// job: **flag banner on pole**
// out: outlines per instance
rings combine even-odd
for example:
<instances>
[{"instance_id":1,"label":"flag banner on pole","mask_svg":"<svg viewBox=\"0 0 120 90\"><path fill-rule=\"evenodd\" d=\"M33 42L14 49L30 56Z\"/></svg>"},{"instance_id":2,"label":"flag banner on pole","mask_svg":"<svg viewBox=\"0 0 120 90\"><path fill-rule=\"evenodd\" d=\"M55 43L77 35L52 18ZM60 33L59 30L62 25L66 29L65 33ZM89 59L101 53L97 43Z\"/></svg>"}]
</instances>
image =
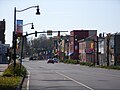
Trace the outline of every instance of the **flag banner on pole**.
<instances>
[{"instance_id":1,"label":"flag banner on pole","mask_svg":"<svg viewBox=\"0 0 120 90\"><path fill-rule=\"evenodd\" d=\"M23 20L17 20L17 27L16 31L17 37L22 37L23 33Z\"/></svg>"}]
</instances>

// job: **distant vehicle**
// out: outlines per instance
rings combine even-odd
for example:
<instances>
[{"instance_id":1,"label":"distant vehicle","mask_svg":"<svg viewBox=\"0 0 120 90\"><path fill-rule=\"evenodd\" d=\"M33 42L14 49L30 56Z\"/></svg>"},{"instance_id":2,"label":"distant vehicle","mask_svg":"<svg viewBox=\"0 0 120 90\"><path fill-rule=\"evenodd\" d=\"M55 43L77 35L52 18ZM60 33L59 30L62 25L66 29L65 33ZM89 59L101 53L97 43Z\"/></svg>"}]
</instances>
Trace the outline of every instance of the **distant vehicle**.
<instances>
[{"instance_id":1,"label":"distant vehicle","mask_svg":"<svg viewBox=\"0 0 120 90\"><path fill-rule=\"evenodd\" d=\"M51 58L50 57L47 61L47 64L51 63L54 64L54 60Z\"/></svg>"},{"instance_id":2,"label":"distant vehicle","mask_svg":"<svg viewBox=\"0 0 120 90\"><path fill-rule=\"evenodd\" d=\"M53 57L54 63L58 63L60 61L56 58L54 58Z\"/></svg>"},{"instance_id":3,"label":"distant vehicle","mask_svg":"<svg viewBox=\"0 0 120 90\"><path fill-rule=\"evenodd\" d=\"M33 56L31 56L30 55L29 60L33 60Z\"/></svg>"},{"instance_id":4,"label":"distant vehicle","mask_svg":"<svg viewBox=\"0 0 120 90\"><path fill-rule=\"evenodd\" d=\"M29 60L37 60L37 57L33 56L31 56L30 55Z\"/></svg>"}]
</instances>

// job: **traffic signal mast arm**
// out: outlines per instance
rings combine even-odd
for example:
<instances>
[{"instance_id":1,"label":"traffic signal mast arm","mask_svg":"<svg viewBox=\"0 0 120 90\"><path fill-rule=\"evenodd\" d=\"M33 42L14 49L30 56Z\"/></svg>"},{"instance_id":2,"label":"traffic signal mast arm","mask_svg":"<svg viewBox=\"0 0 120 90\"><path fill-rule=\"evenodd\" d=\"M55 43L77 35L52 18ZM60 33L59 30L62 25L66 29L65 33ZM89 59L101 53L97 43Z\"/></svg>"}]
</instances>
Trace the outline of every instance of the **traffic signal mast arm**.
<instances>
[{"instance_id":1,"label":"traffic signal mast arm","mask_svg":"<svg viewBox=\"0 0 120 90\"><path fill-rule=\"evenodd\" d=\"M36 37L38 33L48 33L48 30L47 32L43 31L44 32L39 32L35 31L34 33L30 33L22 36L26 36L30 35L35 34ZM69 32L67 31L51 31L51 33L56 33L60 34L60 32ZM50 30L49 29L49 31L50 31Z\"/></svg>"}]
</instances>

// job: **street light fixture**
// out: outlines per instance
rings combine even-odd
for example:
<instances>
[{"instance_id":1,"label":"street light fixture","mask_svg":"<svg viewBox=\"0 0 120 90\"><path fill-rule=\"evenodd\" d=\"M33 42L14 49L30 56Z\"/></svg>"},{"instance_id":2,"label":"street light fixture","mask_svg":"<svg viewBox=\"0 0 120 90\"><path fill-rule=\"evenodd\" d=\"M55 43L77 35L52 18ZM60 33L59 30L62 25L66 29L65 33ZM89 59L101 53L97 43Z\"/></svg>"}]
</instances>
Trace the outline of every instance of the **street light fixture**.
<instances>
[{"instance_id":1,"label":"street light fixture","mask_svg":"<svg viewBox=\"0 0 120 90\"><path fill-rule=\"evenodd\" d=\"M39 8L39 6L37 6L37 10L36 15L40 15Z\"/></svg>"},{"instance_id":2,"label":"street light fixture","mask_svg":"<svg viewBox=\"0 0 120 90\"><path fill-rule=\"evenodd\" d=\"M16 6L14 9L14 27L13 38L13 42L14 56L13 58L14 62L14 68L16 65L16 46L17 40L16 42L17 37L16 28L16 12L22 12L32 8L37 8L37 10L36 15L40 15L39 8L38 4L37 6L32 6L22 10L16 10Z\"/></svg>"},{"instance_id":3,"label":"street light fixture","mask_svg":"<svg viewBox=\"0 0 120 90\"><path fill-rule=\"evenodd\" d=\"M34 29L34 26L32 22L32 26L31 29Z\"/></svg>"},{"instance_id":4,"label":"street light fixture","mask_svg":"<svg viewBox=\"0 0 120 90\"><path fill-rule=\"evenodd\" d=\"M31 29L34 29L34 27L33 23L29 23L22 25L25 26L31 24Z\"/></svg>"}]
</instances>

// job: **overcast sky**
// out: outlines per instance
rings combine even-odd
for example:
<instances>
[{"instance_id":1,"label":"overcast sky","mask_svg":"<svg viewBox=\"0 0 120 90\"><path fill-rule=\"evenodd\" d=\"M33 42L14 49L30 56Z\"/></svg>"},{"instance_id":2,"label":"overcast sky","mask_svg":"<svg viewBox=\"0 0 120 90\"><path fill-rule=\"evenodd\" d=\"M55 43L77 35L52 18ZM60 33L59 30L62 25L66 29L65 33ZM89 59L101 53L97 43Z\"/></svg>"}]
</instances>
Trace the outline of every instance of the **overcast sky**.
<instances>
[{"instance_id":1,"label":"overcast sky","mask_svg":"<svg viewBox=\"0 0 120 90\"><path fill-rule=\"evenodd\" d=\"M1 22L4 18L6 22L6 29L5 34L6 44L11 44L12 46L12 33L14 30L13 25L14 27L14 8L15 6L17 10L21 10L31 6L34 6L39 5L41 14L42 15L37 16L36 14L35 16L36 10L35 8L32 8L23 12L17 12L17 19L22 19L24 24L33 22L34 24L35 29L33 30L29 29L32 27L30 25L26 26L23 27L24 32L28 31L26 32L30 33L36 31L45 31L50 30L57 31L61 30L69 31L69 32L65 34L70 34L70 31L75 30L79 30L83 29L83 30L87 29L92 30L98 30L98 33L102 33L103 32L108 33L112 33L119 32L120 30L120 0L0 0L0 20ZM33 37L35 36L31 36L29 37Z\"/></svg>"}]
</instances>

